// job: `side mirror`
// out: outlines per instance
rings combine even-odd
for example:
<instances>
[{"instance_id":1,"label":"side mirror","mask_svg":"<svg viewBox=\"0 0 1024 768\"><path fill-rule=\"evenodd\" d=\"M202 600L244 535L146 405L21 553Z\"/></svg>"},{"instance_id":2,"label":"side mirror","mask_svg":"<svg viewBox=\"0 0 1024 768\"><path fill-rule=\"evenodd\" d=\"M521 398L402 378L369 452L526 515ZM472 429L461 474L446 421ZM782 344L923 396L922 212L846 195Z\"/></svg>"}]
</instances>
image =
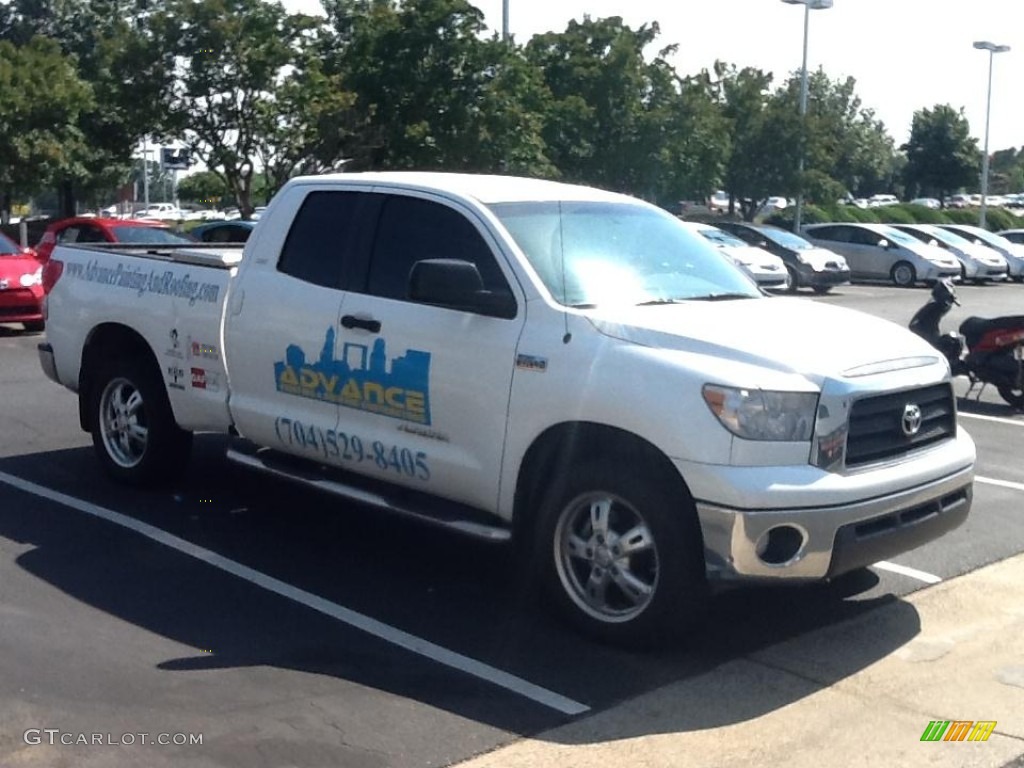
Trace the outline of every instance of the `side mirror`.
<instances>
[{"instance_id":1,"label":"side mirror","mask_svg":"<svg viewBox=\"0 0 1024 768\"><path fill-rule=\"evenodd\" d=\"M890 246L889 240L883 239L877 242L877 247L884 249L888 249Z\"/></svg>"},{"instance_id":2,"label":"side mirror","mask_svg":"<svg viewBox=\"0 0 1024 768\"><path fill-rule=\"evenodd\" d=\"M764 248L762 249L766 249L770 246L767 240L762 240L758 242L757 247Z\"/></svg>"},{"instance_id":3,"label":"side mirror","mask_svg":"<svg viewBox=\"0 0 1024 768\"><path fill-rule=\"evenodd\" d=\"M482 278L476 265L468 261L453 259L430 259L415 262L410 273L408 291L408 296L413 301L502 318L514 318L517 308L514 296L508 291L488 291L484 289Z\"/></svg>"}]
</instances>

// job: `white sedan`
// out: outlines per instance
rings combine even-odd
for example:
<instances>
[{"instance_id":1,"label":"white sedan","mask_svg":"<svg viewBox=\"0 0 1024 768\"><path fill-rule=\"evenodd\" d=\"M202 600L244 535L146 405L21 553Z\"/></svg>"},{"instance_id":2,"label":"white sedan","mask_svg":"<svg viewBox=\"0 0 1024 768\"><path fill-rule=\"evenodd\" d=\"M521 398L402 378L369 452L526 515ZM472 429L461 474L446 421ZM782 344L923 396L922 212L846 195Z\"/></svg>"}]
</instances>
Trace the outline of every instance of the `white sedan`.
<instances>
[{"instance_id":1,"label":"white sedan","mask_svg":"<svg viewBox=\"0 0 1024 768\"><path fill-rule=\"evenodd\" d=\"M724 255L750 275L761 288L784 290L790 286L790 277L783 261L777 256L765 250L748 244L734 235L711 225L694 222L682 222L685 226L703 237L720 250Z\"/></svg>"}]
</instances>

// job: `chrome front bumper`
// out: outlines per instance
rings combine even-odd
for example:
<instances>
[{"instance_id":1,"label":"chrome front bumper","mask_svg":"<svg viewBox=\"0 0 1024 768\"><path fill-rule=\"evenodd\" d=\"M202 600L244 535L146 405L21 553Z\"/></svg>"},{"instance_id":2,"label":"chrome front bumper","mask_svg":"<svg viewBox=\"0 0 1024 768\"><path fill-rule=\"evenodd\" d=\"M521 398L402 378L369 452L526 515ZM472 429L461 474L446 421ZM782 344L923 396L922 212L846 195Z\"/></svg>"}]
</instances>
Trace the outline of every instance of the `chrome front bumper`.
<instances>
[{"instance_id":1,"label":"chrome front bumper","mask_svg":"<svg viewBox=\"0 0 1024 768\"><path fill-rule=\"evenodd\" d=\"M940 479L902 492L844 505L757 511L731 509L699 502L697 508L704 539L708 576L714 580L822 580L897 555L935 539L960 525L967 517L972 501L973 465ZM770 531L782 526L801 533L802 543L795 555L782 562L768 563L758 553L759 542L763 545Z\"/></svg>"}]
</instances>

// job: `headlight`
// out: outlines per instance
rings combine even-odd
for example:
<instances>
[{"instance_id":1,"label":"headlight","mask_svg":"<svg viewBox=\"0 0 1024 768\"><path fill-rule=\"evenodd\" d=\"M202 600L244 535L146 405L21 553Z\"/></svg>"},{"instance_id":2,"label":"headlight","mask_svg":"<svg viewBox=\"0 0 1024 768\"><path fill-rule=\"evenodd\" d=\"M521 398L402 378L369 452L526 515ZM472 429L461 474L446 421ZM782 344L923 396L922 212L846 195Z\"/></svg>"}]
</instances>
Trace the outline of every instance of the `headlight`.
<instances>
[{"instance_id":1,"label":"headlight","mask_svg":"<svg viewBox=\"0 0 1024 768\"><path fill-rule=\"evenodd\" d=\"M791 442L808 441L812 434L818 399L818 393L770 391L755 389L745 389L706 384L703 388L703 396L708 406L725 428L739 437L750 440Z\"/></svg>"},{"instance_id":2,"label":"headlight","mask_svg":"<svg viewBox=\"0 0 1024 768\"><path fill-rule=\"evenodd\" d=\"M32 273L23 274L20 279L20 285L27 288L36 285L42 285L42 266L36 272Z\"/></svg>"}]
</instances>

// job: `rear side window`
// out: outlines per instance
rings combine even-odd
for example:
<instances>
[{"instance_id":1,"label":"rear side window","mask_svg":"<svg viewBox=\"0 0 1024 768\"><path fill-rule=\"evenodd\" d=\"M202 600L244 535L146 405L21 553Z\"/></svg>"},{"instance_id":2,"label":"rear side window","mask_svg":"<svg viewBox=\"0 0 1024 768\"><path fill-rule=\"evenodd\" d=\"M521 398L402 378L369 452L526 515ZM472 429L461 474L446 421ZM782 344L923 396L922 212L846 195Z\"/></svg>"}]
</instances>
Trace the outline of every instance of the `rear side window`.
<instances>
[{"instance_id":1,"label":"rear side window","mask_svg":"<svg viewBox=\"0 0 1024 768\"><path fill-rule=\"evenodd\" d=\"M278 264L279 271L309 283L331 288L340 288L345 268L352 261L358 211L366 194L358 192L321 191L309 193L296 216L285 242Z\"/></svg>"},{"instance_id":2,"label":"rear side window","mask_svg":"<svg viewBox=\"0 0 1024 768\"><path fill-rule=\"evenodd\" d=\"M430 259L459 259L476 264L486 290L507 290L507 284L490 248L479 232L467 218L456 210L435 202L411 197L392 196L387 199L380 216L368 279L368 293L381 297L403 300L407 300L410 271L416 261Z\"/></svg>"}]
</instances>

